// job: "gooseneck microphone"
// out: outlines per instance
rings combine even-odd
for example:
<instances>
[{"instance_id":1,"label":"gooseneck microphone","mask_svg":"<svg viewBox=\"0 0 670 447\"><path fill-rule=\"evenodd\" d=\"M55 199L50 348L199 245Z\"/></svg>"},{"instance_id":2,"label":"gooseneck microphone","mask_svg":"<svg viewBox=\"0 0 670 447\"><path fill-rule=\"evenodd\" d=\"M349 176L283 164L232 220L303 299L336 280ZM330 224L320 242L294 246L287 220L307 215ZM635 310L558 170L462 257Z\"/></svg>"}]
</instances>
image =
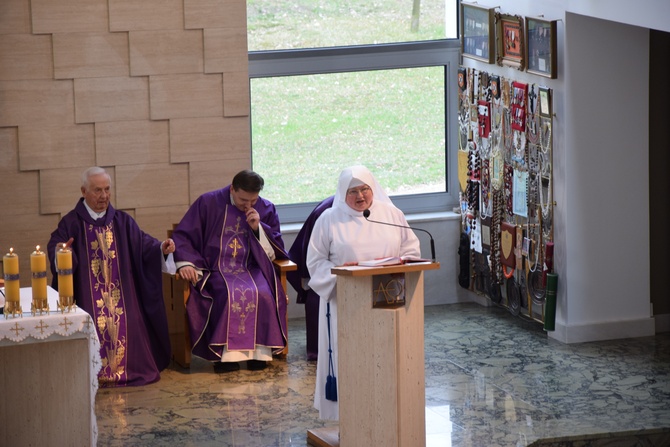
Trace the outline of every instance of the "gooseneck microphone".
<instances>
[{"instance_id":1,"label":"gooseneck microphone","mask_svg":"<svg viewBox=\"0 0 670 447\"><path fill-rule=\"evenodd\" d=\"M431 234L427 230L408 226L399 225L391 223L372 220L368 219L370 215L370 211L371 210L367 209L363 211L363 215L366 220L370 222L375 223L387 225L401 228L405 228L413 230L423 231L423 232L427 233L430 238L431 253L432 257L432 262L436 262L434 240Z\"/></svg>"}]
</instances>

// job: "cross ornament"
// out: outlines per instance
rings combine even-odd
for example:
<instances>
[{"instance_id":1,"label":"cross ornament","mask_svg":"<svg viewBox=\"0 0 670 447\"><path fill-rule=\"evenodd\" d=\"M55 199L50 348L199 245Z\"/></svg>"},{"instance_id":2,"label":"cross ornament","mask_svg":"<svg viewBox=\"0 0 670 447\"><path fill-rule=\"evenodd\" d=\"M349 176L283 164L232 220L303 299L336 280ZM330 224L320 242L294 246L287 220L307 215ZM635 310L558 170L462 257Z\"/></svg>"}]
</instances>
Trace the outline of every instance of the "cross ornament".
<instances>
[{"instance_id":1,"label":"cross ornament","mask_svg":"<svg viewBox=\"0 0 670 447\"><path fill-rule=\"evenodd\" d=\"M45 324L44 320L40 319L39 322L39 324L35 326L35 329L40 331L41 334L44 334L45 330L50 326L47 324Z\"/></svg>"},{"instance_id":2,"label":"cross ornament","mask_svg":"<svg viewBox=\"0 0 670 447\"><path fill-rule=\"evenodd\" d=\"M537 98L537 94L535 92L534 88L535 84L531 84L531 89L529 93L528 92L529 102L529 110L534 113L534 112L536 108L535 103L535 99Z\"/></svg>"},{"instance_id":3,"label":"cross ornament","mask_svg":"<svg viewBox=\"0 0 670 447\"><path fill-rule=\"evenodd\" d=\"M68 321L67 317L64 317L64 318L63 322L59 323L60 326L64 327L66 334L69 330L69 326L73 324L73 323Z\"/></svg>"},{"instance_id":4,"label":"cross ornament","mask_svg":"<svg viewBox=\"0 0 670 447\"><path fill-rule=\"evenodd\" d=\"M85 319L84 324L88 332L89 330L90 332L90 327L93 322L89 314Z\"/></svg>"},{"instance_id":5,"label":"cross ornament","mask_svg":"<svg viewBox=\"0 0 670 447\"><path fill-rule=\"evenodd\" d=\"M15 333L15 336L18 337L20 333L20 332L24 331L24 328L19 326L17 321L12 328L10 330Z\"/></svg>"},{"instance_id":6,"label":"cross ornament","mask_svg":"<svg viewBox=\"0 0 670 447\"><path fill-rule=\"evenodd\" d=\"M234 258L237 256L237 250L240 248L242 248L242 245L240 245L237 238L234 238L232 243L229 244L229 247L233 249L233 253L232 254Z\"/></svg>"}]
</instances>

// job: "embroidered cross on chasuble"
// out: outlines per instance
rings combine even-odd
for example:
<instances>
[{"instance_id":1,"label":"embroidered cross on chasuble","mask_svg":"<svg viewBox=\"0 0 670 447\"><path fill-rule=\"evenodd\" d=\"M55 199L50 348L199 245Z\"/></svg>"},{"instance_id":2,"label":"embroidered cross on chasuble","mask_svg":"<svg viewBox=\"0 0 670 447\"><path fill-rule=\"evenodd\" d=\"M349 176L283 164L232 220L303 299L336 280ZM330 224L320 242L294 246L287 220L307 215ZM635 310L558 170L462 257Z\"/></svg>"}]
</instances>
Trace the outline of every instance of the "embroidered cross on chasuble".
<instances>
[{"instance_id":1,"label":"embroidered cross on chasuble","mask_svg":"<svg viewBox=\"0 0 670 447\"><path fill-rule=\"evenodd\" d=\"M101 346L101 352L102 368L99 374L99 381L101 385L110 384L125 380L127 361L127 327L125 305L120 281L119 268L113 225L101 226L96 226L88 224L86 228L86 236L88 251L88 260L92 300L94 304L94 320L97 328Z\"/></svg>"},{"instance_id":2,"label":"embroidered cross on chasuble","mask_svg":"<svg viewBox=\"0 0 670 447\"><path fill-rule=\"evenodd\" d=\"M227 296L229 305L227 342L228 350L255 350L255 339L258 311L259 289L247 266L249 261L250 252L249 247L249 237L256 237L250 234L246 227L241 225L242 217L236 213L226 213L222 238L222 247L219 267L227 287Z\"/></svg>"}]
</instances>

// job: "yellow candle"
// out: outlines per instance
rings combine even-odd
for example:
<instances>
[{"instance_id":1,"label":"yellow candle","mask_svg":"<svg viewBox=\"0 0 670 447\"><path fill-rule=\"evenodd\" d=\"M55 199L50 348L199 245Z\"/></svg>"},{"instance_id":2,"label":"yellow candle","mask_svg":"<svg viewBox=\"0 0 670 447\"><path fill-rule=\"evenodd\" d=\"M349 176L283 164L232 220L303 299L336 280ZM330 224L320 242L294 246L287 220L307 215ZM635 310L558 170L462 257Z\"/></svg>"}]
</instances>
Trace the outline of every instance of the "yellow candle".
<instances>
[{"instance_id":1,"label":"yellow candle","mask_svg":"<svg viewBox=\"0 0 670 447\"><path fill-rule=\"evenodd\" d=\"M57 253L57 261L59 297L73 297L73 286L72 263L72 253L68 248L62 247Z\"/></svg>"},{"instance_id":2,"label":"yellow candle","mask_svg":"<svg viewBox=\"0 0 670 447\"><path fill-rule=\"evenodd\" d=\"M5 285L5 300L8 302L12 302L19 303L20 301L19 263L19 256L13 252L13 248L10 248L10 252L3 256L3 266Z\"/></svg>"},{"instance_id":3,"label":"yellow candle","mask_svg":"<svg viewBox=\"0 0 670 447\"><path fill-rule=\"evenodd\" d=\"M32 294L33 300L47 300L47 281L46 260L46 256L44 252L40 251L40 247L39 244L31 255L30 261L31 265L32 281Z\"/></svg>"}]
</instances>

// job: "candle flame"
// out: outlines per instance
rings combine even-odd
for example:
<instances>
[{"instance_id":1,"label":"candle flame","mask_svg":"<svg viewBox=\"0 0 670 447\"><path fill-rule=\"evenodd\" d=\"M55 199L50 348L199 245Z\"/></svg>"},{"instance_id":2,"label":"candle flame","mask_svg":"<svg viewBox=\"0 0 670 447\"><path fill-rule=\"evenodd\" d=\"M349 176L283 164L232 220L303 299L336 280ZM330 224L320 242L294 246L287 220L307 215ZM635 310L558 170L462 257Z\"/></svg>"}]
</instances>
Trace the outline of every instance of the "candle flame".
<instances>
[{"instance_id":1,"label":"candle flame","mask_svg":"<svg viewBox=\"0 0 670 447\"><path fill-rule=\"evenodd\" d=\"M40 250L40 246L38 245L36 245L36 252L39 252Z\"/></svg>"},{"instance_id":2,"label":"candle flame","mask_svg":"<svg viewBox=\"0 0 670 447\"><path fill-rule=\"evenodd\" d=\"M13 254L13 248L14 247L10 248L10 255Z\"/></svg>"}]
</instances>

